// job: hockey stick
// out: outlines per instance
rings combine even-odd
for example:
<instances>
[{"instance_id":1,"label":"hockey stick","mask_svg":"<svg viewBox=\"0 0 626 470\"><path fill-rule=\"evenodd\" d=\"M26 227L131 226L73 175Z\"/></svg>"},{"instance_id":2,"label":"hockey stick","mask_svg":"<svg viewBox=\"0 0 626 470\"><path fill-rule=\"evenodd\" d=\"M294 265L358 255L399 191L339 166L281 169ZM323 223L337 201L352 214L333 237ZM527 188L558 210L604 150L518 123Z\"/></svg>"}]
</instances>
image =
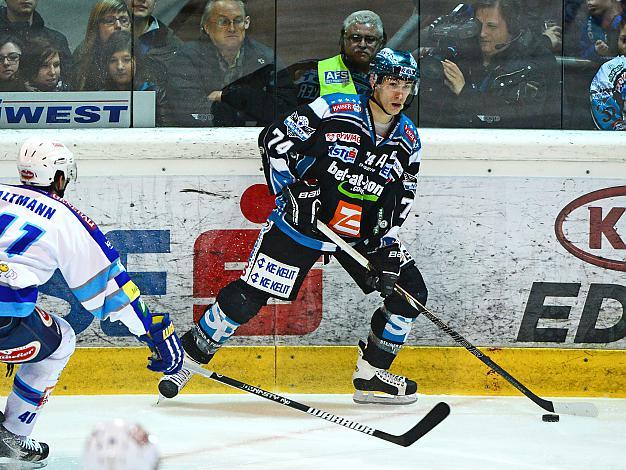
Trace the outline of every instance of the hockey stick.
<instances>
[{"instance_id":1,"label":"hockey stick","mask_svg":"<svg viewBox=\"0 0 626 470\"><path fill-rule=\"evenodd\" d=\"M234 379L203 368L198 364L185 359L184 367L192 372L245 392L251 393L274 402L303 412L359 432L405 447L409 446L429 432L447 417L451 411L448 403L440 402L423 418L414 426L402 435L390 434L367 426L300 403L284 397L247 384Z\"/></svg>"},{"instance_id":2,"label":"hockey stick","mask_svg":"<svg viewBox=\"0 0 626 470\"><path fill-rule=\"evenodd\" d=\"M463 346L478 359L500 375L523 394L543 409L553 413L593 417L598 417L598 410L594 404L582 402L555 402L541 398L530 390L466 339L441 320L431 311L423 305L400 286L396 284L394 288L395 292L402 296L411 306L421 311L429 320ZM343 251L368 270L373 269L367 259L320 221L317 221L317 227L330 241L334 243Z\"/></svg>"}]
</instances>

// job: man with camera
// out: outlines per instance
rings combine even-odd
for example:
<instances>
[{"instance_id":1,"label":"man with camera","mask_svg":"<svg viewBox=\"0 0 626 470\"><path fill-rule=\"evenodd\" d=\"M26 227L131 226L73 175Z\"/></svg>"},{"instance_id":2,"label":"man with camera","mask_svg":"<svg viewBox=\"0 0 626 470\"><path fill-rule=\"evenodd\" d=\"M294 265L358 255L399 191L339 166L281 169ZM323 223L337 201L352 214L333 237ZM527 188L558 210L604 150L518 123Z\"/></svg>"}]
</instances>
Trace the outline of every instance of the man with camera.
<instances>
[{"instance_id":1,"label":"man with camera","mask_svg":"<svg viewBox=\"0 0 626 470\"><path fill-rule=\"evenodd\" d=\"M475 19L479 22L478 49L474 54L469 48L453 57L442 57L442 90L450 92L441 94L438 100L444 108L436 125L448 127L529 128L551 128L560 126L559 80L559 72L555 58L540 40L530 32L524 25L520 0L477 0L474 5Z\"/></svg>"}]
</instances>

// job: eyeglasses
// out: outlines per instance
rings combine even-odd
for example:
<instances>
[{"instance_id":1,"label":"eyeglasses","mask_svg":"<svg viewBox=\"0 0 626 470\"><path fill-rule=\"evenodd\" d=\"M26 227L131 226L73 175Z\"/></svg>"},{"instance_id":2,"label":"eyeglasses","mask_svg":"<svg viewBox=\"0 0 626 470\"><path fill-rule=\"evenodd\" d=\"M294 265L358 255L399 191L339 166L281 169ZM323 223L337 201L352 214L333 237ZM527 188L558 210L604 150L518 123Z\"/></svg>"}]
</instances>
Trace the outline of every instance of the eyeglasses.
<instances>
[{"instance_id":1,"label":"eyeglasses","mask_svg":"<svg viewBox=\"0 0 626 470\"><path fill-rule=\"evenodd\" d=\"M0 63L2 63L6 62L10 64L14 64L18 62L20 60L21 54L17 53L11 53L7 55L0 55Z\"/></svg>"},{"instance_id":2,"label":"eyeglasses","mask_svg":"<svg viewBox=\"0 0 626 470\"><path fill-rule=\"evenodd\" d=\"M130 24L130 20L127 16L117 17L110 16L112 17L106 17L100 20L100 24L101 23L108 26L113 26L118 22L119 22L121 26L129 26Z\"/></svg>"},{"instance_id":3,"label":"eyeglasses","mask_svg":"<svg viewBox=\"0 0 626 470\"><path fill-rule=\"evenodd\" d=\"M210 22L214 24L223 29L228 29L232 25L235 29L239 29L243 28L246 22L246 19L240 17L233 20L224 17L220 17L215 21Z\"/></svg>"},{"instance_id":4,"label":"eyeglasses","mask_svg":"<svg viewBox=\"0 0 626 470\"><path fill-rule=\"evenodd\" d=\"M354 34L351 35L347 36L346 35L346 39L351 42L355 44L359 44L363 41L365 41L366 45L367 45L371 46L376 44L380 39L380 38L373 36L366 36Z\"/></svg>"}]
</instances>

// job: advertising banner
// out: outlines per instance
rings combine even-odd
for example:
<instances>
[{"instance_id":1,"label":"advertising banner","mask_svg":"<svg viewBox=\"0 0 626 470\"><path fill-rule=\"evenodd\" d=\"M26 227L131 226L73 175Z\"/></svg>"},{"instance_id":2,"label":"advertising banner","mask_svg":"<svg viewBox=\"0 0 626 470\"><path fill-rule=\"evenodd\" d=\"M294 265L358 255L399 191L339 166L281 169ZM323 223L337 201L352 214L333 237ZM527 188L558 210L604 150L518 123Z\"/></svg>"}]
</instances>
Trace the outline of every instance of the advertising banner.
<instances>
[{"instance_id":1,"label":"advertising banner","mask_svg":"<svg viewBox=\"0 0 626 470\"><path fill-rule=\"evenodd\" d=\"M98 91L96 92L0 92L0 128L6 129L49 128L70 128L74 129L91 128L129 128L132 122L133 127L155 127L155 91Z\"/></svg>"},{"instance_id":2,"label":"advertising banner","mask_svg":"<svg viewBox=\"0 0 626 470\"><path fill-rule=\"evenodd\" d=\"M533 346L617 349L626 347L626 187L621 179L546 177L464 177L426 176L419 179L417 200L400 234L415 260L429 289L428 307L476 345L496 347ZM225 284L242 274L249 253L273 203L260 176L221 176L82 177L65 196L94 220L121 254L122 260L153 311L170 313L180 331L185 331ZM353 345L368 334L371 315L382 299L375 293L365 297L335 260L327 265L314 265L295 302L273 301L253 320L239 329L232 345ZM94 320L74 299L58 273L41 290L43 307L66 318L76 329L80 346L136 345L122 326ZM436 346L453 345L453 341L427 320L417 318L408 344Z\"/></svg>"}]
</instances>

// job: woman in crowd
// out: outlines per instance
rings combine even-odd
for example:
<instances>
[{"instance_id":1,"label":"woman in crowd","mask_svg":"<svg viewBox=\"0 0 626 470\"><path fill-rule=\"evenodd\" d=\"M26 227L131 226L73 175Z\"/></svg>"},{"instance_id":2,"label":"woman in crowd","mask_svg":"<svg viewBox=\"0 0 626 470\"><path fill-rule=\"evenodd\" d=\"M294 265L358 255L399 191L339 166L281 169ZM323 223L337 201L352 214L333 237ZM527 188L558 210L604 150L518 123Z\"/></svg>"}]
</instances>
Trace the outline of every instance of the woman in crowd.
<instances>
[{"instance_id":1,"label":"woman in crowd","mask_svg":"<svg viewBox=\"0 0 626 470\"><path fill-rule=\"evenodd\" d=\"M24 87L19 75L20 62L23 49L22 43L16 38L6 34L0 35L0 91L24 91Z\"/></svg>"},{"instance_id":2,"label":"woman in crowd","mask_svg":"<svg viewBox=\"0 0 626 470\"><path fill-rule=\"evenodd\" d=\"M75 91L95 91L104 88L106 71L102 51L104 45L113 33L121 30L130 31L131 23L130 15L125 2L121 0L101 0L94 5L91 11L84 39L74 52L73 57L76 75L73 81Z\"/></svg>"},{"instance_id":3,"label":"woman in crowd","mask_svg":"<svg viewBox=\"0 0 626 470\"><path fill-rule=\"evenodd\" d=\"M66 91L70 88L61 80L61 62L59 49L45 37L38 37L28 42L21 59L20 74L24 81L24 85L27 91L40 91L45 92Z\"/></svg>"}]
</instances>

